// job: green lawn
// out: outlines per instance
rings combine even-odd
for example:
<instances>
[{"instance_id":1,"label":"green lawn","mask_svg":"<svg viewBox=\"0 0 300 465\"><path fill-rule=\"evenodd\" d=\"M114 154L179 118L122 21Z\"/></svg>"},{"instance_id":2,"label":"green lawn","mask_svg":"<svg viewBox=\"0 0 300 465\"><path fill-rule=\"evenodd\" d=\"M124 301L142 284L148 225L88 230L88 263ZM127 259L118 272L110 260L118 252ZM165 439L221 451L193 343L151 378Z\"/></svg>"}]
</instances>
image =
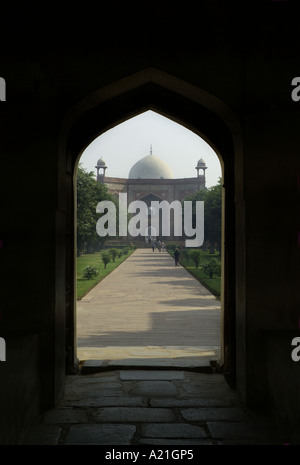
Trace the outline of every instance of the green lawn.
<instances>
[{"instance_id":1,"label":"green lawn","mask_svg":"<svg viewBox=\"0 0 300 465\"><path fill-rule=\"evenodd\" d=\"M111 261L107 264L105 269L104 262L103 264L101 257L103 251L92 254L87 254L77 257L77 299L80 300L83 296L117 267L132 254L135 249L130 249L126 255L122 255L121 258L116 257L115 262ZM89 264L92 267L96 267L99 271L99 275L92 279L88 280L83 278L82 276L85 269ZM109 250L105 250L106 253Z\"/></svg>"},{"instance_id":2,"label":"green lawn","mask_svg":"<svg viewBox=\"0 0 300 465\"><path fill-rule=\"evenodd\" d=\"M219 298L221 295L221 277L217 277L209 278L204 273L201 267L201 261L198 268L195 267L194 261L190 259L186 260L183 258L181 258L180 262L182 266L183 266L202 284L214 295ZM215 255L205 254L203 258L213 258L211 257L217 258Z\"/></svg>"}]
</instances>

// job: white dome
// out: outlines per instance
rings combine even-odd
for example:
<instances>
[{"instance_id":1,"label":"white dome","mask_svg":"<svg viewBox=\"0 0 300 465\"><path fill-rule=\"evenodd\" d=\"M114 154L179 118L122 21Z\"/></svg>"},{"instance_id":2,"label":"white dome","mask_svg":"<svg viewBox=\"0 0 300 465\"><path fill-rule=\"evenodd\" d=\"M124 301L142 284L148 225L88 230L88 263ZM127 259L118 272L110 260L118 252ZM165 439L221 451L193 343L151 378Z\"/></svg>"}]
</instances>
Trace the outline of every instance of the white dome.
<instances>
[{"instance_id":1,"label":"white dome","mask_svg":"<svg viewBox=\"0 0 300 465\"><path fill-rule=\"evenodd\" d=\"M129 179L173 179L173 173L169 166L163 161L154 155L151 154L143 158L133 165L129 173Z\"/></svg>"},{"instance_id":2,"label":"white dome","mask_svg":"<svg viewBox=\"0 0 300 465\"><path fill-rule=\"evenodd\" d=\"M98 160L97 165L97 166L101 166L99 165L104 166L105 164L105 162L102 158L102 157Z\"/></svg>"},{"instance_id":3,"label":"white dome","mask_svg":"<svg viewBox=\"0 0 300 465\"><path fill-rule=\"evenodd\" d=\"M203 158L202 158L198 160L198 164L196 165L201 166L205 166L205 162L204 162Z\"/></svg>"}]
</instances>

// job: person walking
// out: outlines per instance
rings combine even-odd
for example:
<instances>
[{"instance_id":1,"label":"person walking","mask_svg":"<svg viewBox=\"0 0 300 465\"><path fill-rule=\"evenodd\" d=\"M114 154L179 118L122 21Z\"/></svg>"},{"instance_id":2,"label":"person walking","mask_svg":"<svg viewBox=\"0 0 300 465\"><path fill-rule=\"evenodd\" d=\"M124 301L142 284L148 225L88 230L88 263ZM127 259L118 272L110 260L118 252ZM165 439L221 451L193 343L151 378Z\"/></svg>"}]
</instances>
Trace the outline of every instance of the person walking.
<instances>
[{"instance_id":1,"label":"person walking","mask_svg":"<svg viewBox=\"0 0 300 465\"><path fill-rule=\"evenodd\" d=\"M176 248L174 253L175 263L175 267L179 266L179 261L180 253L178 248Z\"/></svg>"}]
</instances>

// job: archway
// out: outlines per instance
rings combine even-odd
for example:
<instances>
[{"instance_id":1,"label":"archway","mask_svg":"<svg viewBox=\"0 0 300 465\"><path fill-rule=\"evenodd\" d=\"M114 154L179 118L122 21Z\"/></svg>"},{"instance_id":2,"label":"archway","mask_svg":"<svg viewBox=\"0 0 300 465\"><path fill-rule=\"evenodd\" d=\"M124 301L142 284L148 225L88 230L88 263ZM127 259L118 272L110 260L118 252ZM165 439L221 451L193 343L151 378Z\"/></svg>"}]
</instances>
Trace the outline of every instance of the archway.
<instances>
[{"instance_id":1,"label":"archway","mask_svg":"<svg viewBox=\"0 0 300 465\"><path fill-rule=\"evenodd\" d=\"M140 198L144 202L145 202L148 208L148 217L151 218L151 215L153 208L151 205L152 200L153 201L161 201L162 199L157 196L157 195L152 194L152 193ZM156 240L156 238L160 236L160 231L155 228L155 227L151 225L151 226L148 226L146 231L145 232L145 241L151 241ZM149 219L148 224L150 225L151 221Z\"/></svg>"},{"instance_id":2,"label":"archway","mask_svg":"<svg viewBox=\"0 0 300 465\"><path fill-rule=\"evenodd\" d=\"M220 279L217 269L215 279L208 281L202 270L206 260L220 267L221 207L221 166L218 158L210 146L197 135L184 127L153 111L146 111L117 125L94 140L83 153L80 159L78 203L78 232L80 240L80 253L77 259L77 355L82 364L84 373L91 364L94 370L116 366L169 366L208 369L210 360L220 360ZM94 228L98 219L95 210L101 196L88 204L82 187L83 170L90 186L102 190L105 185L110 194L119 192L116 202L123 206L127 202L129 225L127 235L99 239ZM203 254L200 266L194 262L196 242L200 239L200 215L197 211L197 232L192 242L188 239L192 225L188 218L186 201L188 195L205 195L205 242L201 250ZM122 251L127 252L129 247L136 247L135 254L122 265L118 272L103 278L115 266L115 262L124 261ZM83 268L88 264L97 268L98 274L93 281L84 281ZM175 244L180 250L181 270L174 269ZM107 265L102 264L102 255L107 261L111 252L115 255ZM209 176L198 173L201 165L204 170L208 168ZM201 272L202 285L192 276ZM101 177L98 172L105 165L106 175ZM137 234L131 235L132 227L138 229ZM117 234L119 221L117 217L115 229ZM204 286L211 288L211 294ZM213 189L206 192L205 187Z\"/></svg>"},{"instance_id":3,"label":"archway","mask_svg":"<svg viewBox=\"0 0 300 465\"><path fill-rule=\"evenodd\" d=\"M242 269L244 249L242 240L236 243L235 201L242 201L242 176L235 178L235 173L242 170L241 157L241 142L238 124L230 109L212 95L196 87L167 74L150 68L96 91L78 104L67 117L63 131L64 144L67 152L67 166L69 178L69 209L68 223L70 233L67 254L67 325L66 342L68 357L67 362L70 368L75 364L76 356L75 288L74 272L76 235L70 226L76 223L74 204L75 182L74 174L81 154L87 145L99 135L119 123L147 109L151 109L179 123L193 131L208 142L219 156L223 166L224 182L224 193L223 198L225 215L223 219L223 258L222 262L224 279L222 284L223 332L222 344L223 350L223 370L229 382L234 384L236 375L236 312L236 297L240 300L241 314L243 310L243 277ZM236 251L239 257L239 295L236 296ZM243 362L244 353L240 351L239 362ZM242 330L238 337L243 338Z\"/></svg>"}]
</instances>

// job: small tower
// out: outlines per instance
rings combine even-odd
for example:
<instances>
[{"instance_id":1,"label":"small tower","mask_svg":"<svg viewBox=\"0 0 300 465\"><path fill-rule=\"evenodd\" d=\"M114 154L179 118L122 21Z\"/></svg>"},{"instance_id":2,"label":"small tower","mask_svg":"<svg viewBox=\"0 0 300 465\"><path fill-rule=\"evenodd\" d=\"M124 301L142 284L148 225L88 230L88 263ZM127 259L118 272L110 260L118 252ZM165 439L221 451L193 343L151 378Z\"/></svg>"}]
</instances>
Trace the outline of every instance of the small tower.
<instances>
[{"instance_id":1,"label":"small tower","mask_svg":"<svg viewBox=\"0 0 300 465\"><path fill-rule=\"evenodd\" d=\"M199 170L202 169L203 171L202 175L205 176L205 171L207 168L205 163L202 157L198 162L196 167L197 173L197 177L201 176L199 174Z\"/></svg>"},{"instance_id":2,"label":"small tower","mask_svg":"<svg viewBox=\"0 0 300 465\"><path fill-rule=\"evenodd\" d=\"M107 168L105 161L101 157L98 161L96 166L95 167L97 170L97 181L104 183L105 175L105 171ZM101 170L103 170L103 172L101 173L98 172Z\"/></svg>"},{"instance_id":3,"label":"small tower","mask_svg":"<svg viewBox=\"0 0 300 465\"><path fill-rule=\"evenodd\" d=\"M207 168L205 163L202 157L198 162L196 167L197 173L197 177L200 181L201 178L201 184L202 188L205 188L206 181L205 178L205 172ZM202 170L202 174L199 174L199 170Z\"/></svg>"}]
</instances>

